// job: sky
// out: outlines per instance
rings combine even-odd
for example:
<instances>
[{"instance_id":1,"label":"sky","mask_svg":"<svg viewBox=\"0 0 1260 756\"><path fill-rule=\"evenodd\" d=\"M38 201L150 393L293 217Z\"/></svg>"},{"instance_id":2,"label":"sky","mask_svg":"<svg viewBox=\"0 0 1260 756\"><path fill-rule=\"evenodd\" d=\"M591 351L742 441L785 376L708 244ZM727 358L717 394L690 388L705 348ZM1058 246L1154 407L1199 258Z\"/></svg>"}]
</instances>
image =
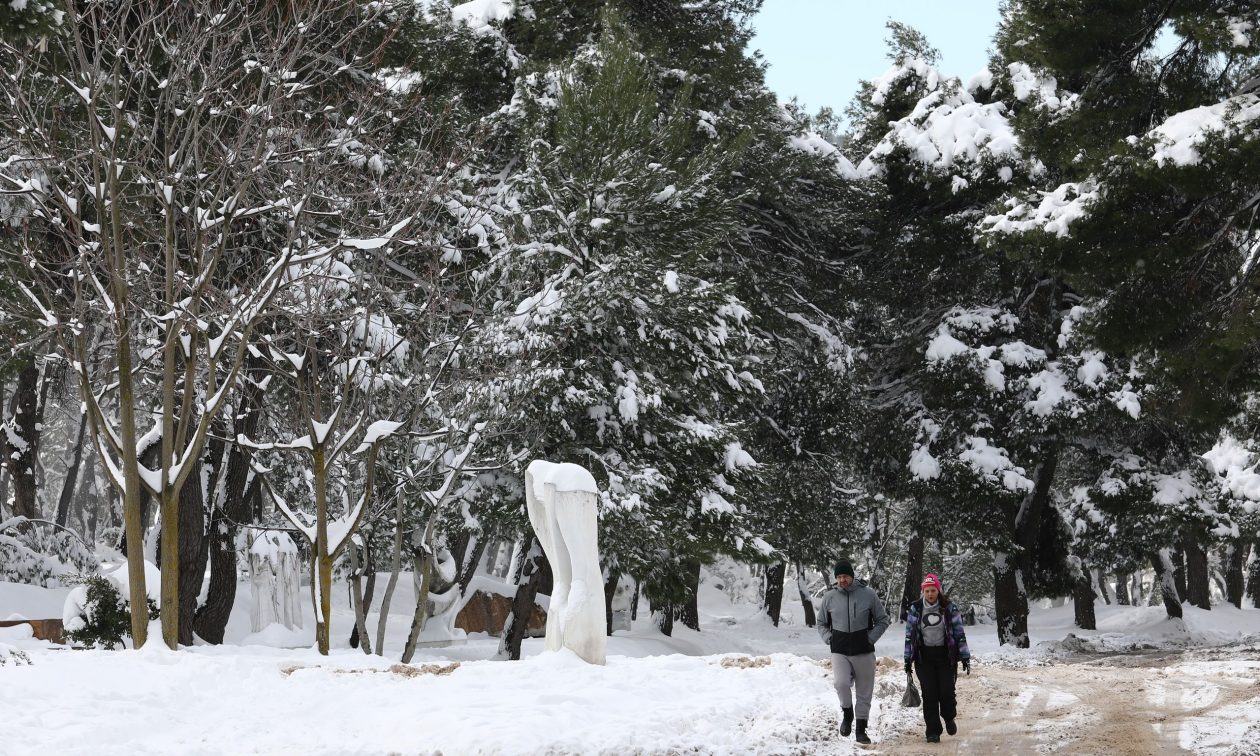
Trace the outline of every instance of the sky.
<instances>
[{"instance_id":1,"label":"sky","mask_svg":"<svg viewBox=\"0 0 1260 756\"><path fill-rule=\"evenodd\" d=\"M967 79L987 63L987 52L999 19L998 0L766 0L754 23L757 34L751 46L761 50L768 64L767 83L785 102L795 95L811 113L827 105L841 113L857 91L859 80L878 77L888 66L885 22L890 18L907 24L923 32L942 55L941 72Z\"/></svg>"}]
</instances>

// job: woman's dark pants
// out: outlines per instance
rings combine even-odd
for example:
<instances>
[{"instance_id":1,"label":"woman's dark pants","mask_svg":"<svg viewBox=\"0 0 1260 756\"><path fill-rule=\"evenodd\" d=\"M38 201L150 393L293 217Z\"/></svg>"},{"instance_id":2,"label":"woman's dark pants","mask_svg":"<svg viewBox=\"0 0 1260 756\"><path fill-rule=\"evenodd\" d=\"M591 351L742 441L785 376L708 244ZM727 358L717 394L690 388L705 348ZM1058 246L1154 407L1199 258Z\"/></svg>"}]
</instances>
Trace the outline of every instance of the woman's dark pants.
<instances>
[{"instance_id":1,"label":"woman's dark pants","mask_svg":"<svg viewBox=\"0 0 1260 756\"><path fill-rule=\"evenodd\" d=\"M941 735L943 731L942 719L951 720L956 717L956 705L955 688L956 668L949 658L948 649L944 647L919 646L919 658L915 666L922 694L924 719L926 726L926 736Z\"/></svg>"}]
</instances>

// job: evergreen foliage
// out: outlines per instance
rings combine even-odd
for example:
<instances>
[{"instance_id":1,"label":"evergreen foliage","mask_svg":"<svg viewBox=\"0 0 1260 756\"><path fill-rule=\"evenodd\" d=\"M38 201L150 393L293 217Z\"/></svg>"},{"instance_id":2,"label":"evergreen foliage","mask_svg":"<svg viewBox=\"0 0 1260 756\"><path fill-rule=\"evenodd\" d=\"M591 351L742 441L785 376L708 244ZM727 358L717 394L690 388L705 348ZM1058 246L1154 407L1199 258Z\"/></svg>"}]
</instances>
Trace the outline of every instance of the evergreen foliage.
<instances>
[{"instance_id":1,"label":"evergreen foliage","mask_svg":"<svg viewBox=\"0 0 1260 756\"><path fill-rule=\"evenodd\" d=\"M98 574L82 574L62 581L69 585L77 585L76 592L81 593L77 606L79 610L76 617L70 618L65 627L66 640L77 646L110 650L124 647L124 638L130 638L130 606L111 581ZM159 616L157 604L151 597L147 597L149 621L154 620Z\"/></svg>"}]
</instances>

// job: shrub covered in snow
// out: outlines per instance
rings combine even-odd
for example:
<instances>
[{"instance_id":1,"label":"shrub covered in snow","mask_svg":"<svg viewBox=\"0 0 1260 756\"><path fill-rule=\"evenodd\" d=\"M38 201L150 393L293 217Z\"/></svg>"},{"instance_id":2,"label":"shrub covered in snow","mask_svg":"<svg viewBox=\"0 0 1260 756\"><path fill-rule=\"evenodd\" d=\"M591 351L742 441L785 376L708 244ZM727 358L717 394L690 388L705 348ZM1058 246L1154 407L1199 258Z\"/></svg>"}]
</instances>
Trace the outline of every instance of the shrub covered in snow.
<instances>
[{"instance_id":1,"label":"shrub covered in snow","mask_svg":"<svg viewBox=\"0 0 1260 756\"><path fill-rule=\"evenodd\" d=\"M10 662L16 665L30 664L31 662L29 657L25 652L18 648L5 643L0 643L0 666L4 666Z\"/></svg>"},{"instance_id":2,"label":"shrub covered in snow","mask_svg":"<svg viewBox=\"0 0 1260 756\"><path fill-rule=\"evenodd\" d=\"M62 581L78 585L67 598L63 618L66 639L76 645L113 649L124 645L124 637L130 637L130 609L129 604L110 580L100 575L92 574L66 578ZM149 620L157 619L159 615L157 604L152 598L148 598Z\"/></svg>"},{"instance_id":3,"label":"shrub covered in snow","mask_svg":"<svg viewBox=\"0 0 1260 756\"><path fill-rule=\"evenodd\" d=\"M15 517L0 523L0 581L20 583L52 588L59 582L58 578L67 573L95 571L97 564L97 557L76 534L69 530L45 522L28 520L24 517Z\"/></svg>"}]
</instances>

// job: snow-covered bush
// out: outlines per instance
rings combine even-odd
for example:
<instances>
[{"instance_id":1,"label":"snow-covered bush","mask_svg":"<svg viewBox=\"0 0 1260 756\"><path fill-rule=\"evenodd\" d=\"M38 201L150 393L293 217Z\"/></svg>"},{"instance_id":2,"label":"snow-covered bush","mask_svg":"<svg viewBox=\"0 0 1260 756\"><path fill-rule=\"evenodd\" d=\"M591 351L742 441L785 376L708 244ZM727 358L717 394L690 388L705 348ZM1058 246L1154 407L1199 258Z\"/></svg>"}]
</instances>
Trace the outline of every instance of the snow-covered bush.
<instances>
[{"instance_id":1,"label":"snow-covered bush","mask_svg":"<svg viewBox=\"0 0 1260 756\"><path fill-rule=\"evenodd\" d=\"M15 517L0 523L0 581L21 583L45 587L56 587L62 574L95 571L98 562L96 556L73 532L48 523L28 520L23 517Z\"/></svg>"},{"instance_id":2,"label":"snow-covered bush","mask_svg":"<svg viewBox=\"0 0 1260 756\"><path fill-rule=\"evenodd\" d=\"M28 665L31 663L29 656L21 649L5 643L0 643L0 666L3 666L12 661L15 666Z\"/></svg>"},{"instance_id":3,"label":"snow-covered bush","mask_svg":"<svg viewBox=\"0 0 1260 756\"><path fill-rule=\"evenodd\" d=\"M110 580L100 575L89 574L63 578L63 582L78 585L67 598L63 618L66 639L74 644L94 648L113 649L124 645L123 639L130 636L130 611L129 604ZM149 620L157 619L159 615L157 604L152 598L148 598Z\"/></svg>"},{"instance_id":4,"label":"snow-covered bush","mask_svg":"<svg viewBox=\"0 0 1260 756\"><path fill-rule=\"evenodd\" d=\"M726 557L720 557L704 567L701 582L712 581L713 587L724 593L733 605L760 605L764 600L764 578L754 574L750 566Z\"/></svg>"}]
</instances>

